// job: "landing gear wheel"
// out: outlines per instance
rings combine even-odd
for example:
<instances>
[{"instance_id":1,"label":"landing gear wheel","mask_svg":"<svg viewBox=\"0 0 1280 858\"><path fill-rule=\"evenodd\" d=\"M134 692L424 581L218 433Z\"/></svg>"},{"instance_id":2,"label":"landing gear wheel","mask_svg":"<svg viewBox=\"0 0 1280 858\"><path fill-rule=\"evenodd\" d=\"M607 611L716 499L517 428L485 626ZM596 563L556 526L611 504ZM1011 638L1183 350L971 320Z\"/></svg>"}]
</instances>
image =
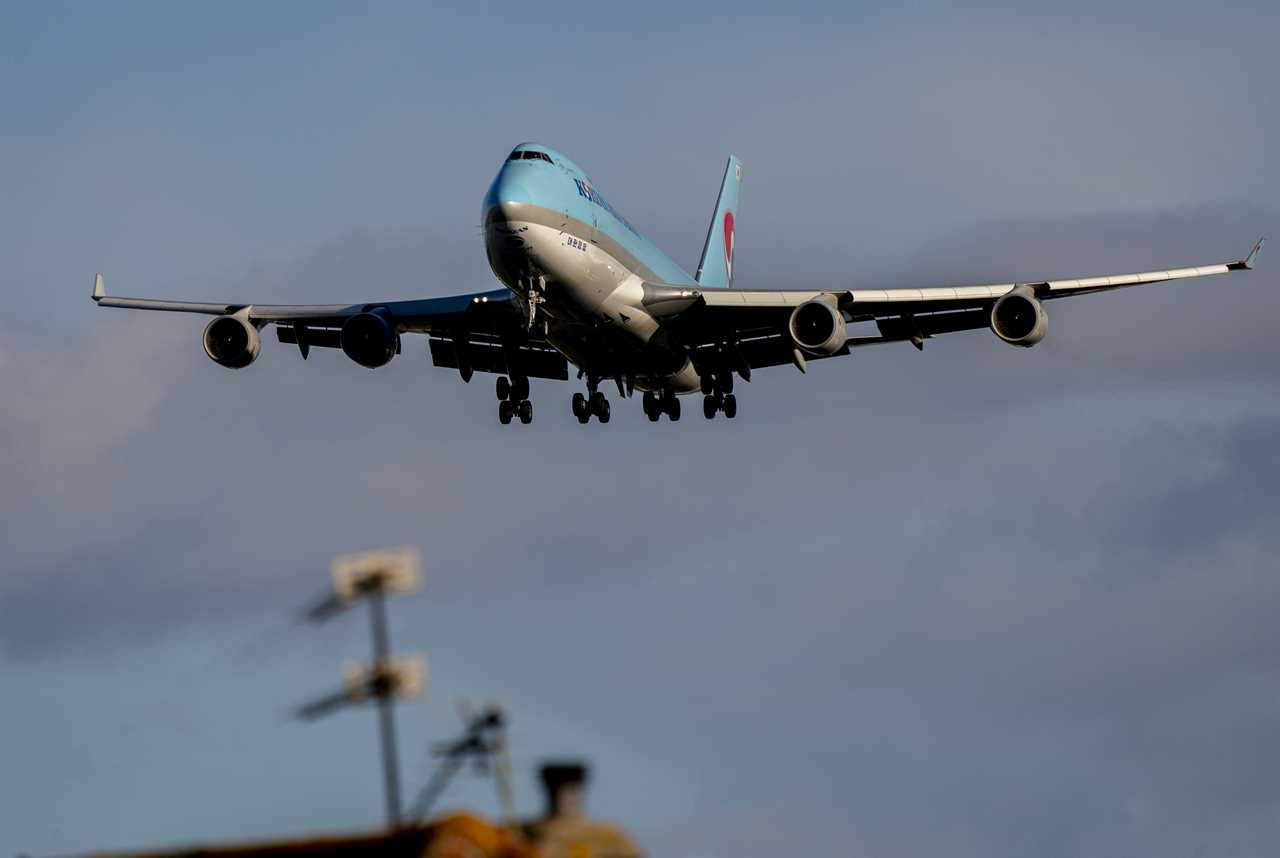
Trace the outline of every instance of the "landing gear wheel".
<instances>
[{"instance_id":1,"label":"landing gear wheel","mask_svg":"<svg viewBox=\"0 0 1280 858\"><path fill-rule=\"evenodd\" d=\"M517 408L519 419L522 424L527 425L531 423L533 416L532 402L526 399L521 401Z\"/></svg>"},{"instance_id":2,"label":"landing gear wheel","mask_svg":"<svg viewBox=\"0 0 1280 858\"><path fill-rule=\"evenodd\" d=\"M503 376L499 376L496 381L496 393L498 401L504 401L511 398L511 384L507 377Z\"/></svg>"},{"instance_id":3,"label":"landing gear wheel","mask_svg":"<svg viewBox=\"0 0 1280 858\"><path fill-rule=\"evenodd\" d=\"M586 397L580 392L574 392L571 402L571 409L574 416L579 418L582 422L586 422L584 417L589 417L589 409Z\"/></svg>"},{"instance_id":4,"label":"landing gear wheel","mask_svg":"<svg viewBox=\"0 0 1280 858\"><path fill-rule=\"evenodd\" d=\"M611 413L611 407L608 401L604 400L602 403L602 408L596 411L597 417L601 424L606 424L610 421Z\"/></svg>"},{"instance_id":5,"label":"landing gear wheel","mask_svg":"<svg viewBox=\"0 0 1280 858\"><path fill-rule=\"evenodd\" d=\"M659 398L651 391L646 391L643 395L643 412L650 422L657 422L661 416L662 408Z\"/></svg>"},{"instance_id":6,"label":"landing gear wheel","mask_svg":"<svg viewBox=\"0 0 1280 858\"><path fill-rule=\"evenodd\" d=\"M510 424L516 410L515 404L509 400L502 400L499 405L499 419L501 424L505 425Z\"/></svg>"},{"instance_id":7,"label":"landing gear wheel","mask_svg":"<svg viewBox=\"0 0 1280 858\"><path fill-rule=\"evenodd\" d=\"M715 396L708 394L703 397L703 409L704 417L709 420L714 418L716 413L719 409Z\"/></svg>"},{"instance_id":8,"label":"landing gear wheel","mask_svg":"<svg viewBox=\"0 0 1280 858\"><path fill-rule=\"evenodd\" d=\"M511 383L511 398L517 401L528 401L530 390L528 377L514 377Z\"/></svg>"},{"instance_id":9,"label":"landing gear wheel","mask_svg":"<svg viewBox=\"0 0 1280 858\"><path fill-rule=\"evenodd\" d=\"M732 393L733 389L733 376L732 372L726 371L719 374L716 379L718 388L721 393L728 394Z\"/></svg>"},{"instance_id":10,"label":"landing gear wheel","mask_svg":"<svg viewBox=\"0 0 1280 858\"><path fill-rule=\"evenodd\" d=\"M598 416L609 407L608 402L604 394L598 390L591 393L589 402L590 408L590 412Z\"/></svg>"},{"instance_id":11,"label":"landing gear wheel","mask_svg":"<svg viewBox=\"0 0 1280 858\"><path fill-rule=\"evenodd\" d=\"M666 404L666 412L669 418L673 422L679 422L681 411L681 405L679 400L673 393Z\"/></svg>"},{"instance_id":12,"label":"landing gear wheel","mask_svg":"<svg viewBox=\"0 0 1280 858\"><path fill-rule=\"evenodd\" d=\"M704 396L712 394L715 388L715 379L709 372L700 376L700 389Z\"/></svg>"},{"instance_id":13,"label":"landing gear wheel","mask_svg":"<svg viewBox=\"0 0 1280 858\"><path fill-rule=\"evenodd\" d=\"M729 394L724 397L724 401L722 406L722 410L726 418L731 419L735 418L737 413L737 408L736 395Z\"/></svg>"}]
</instances>

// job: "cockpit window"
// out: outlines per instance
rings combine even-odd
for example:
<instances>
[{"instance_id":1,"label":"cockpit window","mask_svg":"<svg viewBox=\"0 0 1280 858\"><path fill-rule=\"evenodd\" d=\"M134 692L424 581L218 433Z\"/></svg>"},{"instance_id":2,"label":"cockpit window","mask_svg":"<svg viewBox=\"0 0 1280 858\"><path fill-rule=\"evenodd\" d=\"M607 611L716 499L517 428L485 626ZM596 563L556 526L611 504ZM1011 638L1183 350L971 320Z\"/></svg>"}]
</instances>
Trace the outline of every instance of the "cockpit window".
<instances>
[{"instance_id":1,"label":"cockpit window","mask_svg":"<svg viewBox=\"0 0 1280 858\"><path fill-rule=\"evenodd\" d=\"M509 157L509 160L542 160L548 163L554 163L550 157L544 153L527 150L514 151Z\"/></svg>"}]
</instances>

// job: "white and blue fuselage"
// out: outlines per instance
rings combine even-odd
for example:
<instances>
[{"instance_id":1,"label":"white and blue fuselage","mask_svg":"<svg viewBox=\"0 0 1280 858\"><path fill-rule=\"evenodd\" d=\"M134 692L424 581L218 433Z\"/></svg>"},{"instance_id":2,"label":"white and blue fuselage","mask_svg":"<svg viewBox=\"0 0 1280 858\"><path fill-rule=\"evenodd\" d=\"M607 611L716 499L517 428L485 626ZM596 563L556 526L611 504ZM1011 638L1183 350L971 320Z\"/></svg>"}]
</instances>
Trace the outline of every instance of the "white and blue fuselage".
<instances>
[{"instance_id":1,"label":"white and blue fuselage","mask_svg":"<svg viewBox=\"0 0 1280 858\"><path fill-rule=\"evenodd\" d=\"M492 270L501 282L528 303L545 324L545 339L589 376L632 378L641 389L688 393L699 389L699 377L684 349L664 336L658 319L645 308L645 285L705 288L643 235L603 197L580 168L562 154L541 145L521 144L510 154L484 197L482 213L486 251Z\"/></svg>"}]
</instances>

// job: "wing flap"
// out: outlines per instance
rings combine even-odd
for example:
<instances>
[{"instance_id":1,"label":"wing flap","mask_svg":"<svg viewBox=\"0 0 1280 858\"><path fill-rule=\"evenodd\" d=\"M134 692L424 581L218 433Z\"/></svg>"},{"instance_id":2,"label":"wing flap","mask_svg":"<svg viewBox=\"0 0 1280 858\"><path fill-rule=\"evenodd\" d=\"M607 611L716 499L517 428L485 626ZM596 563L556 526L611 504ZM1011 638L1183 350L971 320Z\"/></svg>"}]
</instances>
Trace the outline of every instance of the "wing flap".
<instances>
[{"instance_id":1,"label":"wing flap","mask_svg":"<svg viewBox=\"0 0 1280 858\"><path fill-rule=\"evenodd\" d=\"M937 313L917 316L911 315L879 319L875 323L881 335L881 341L891 341L923 339L940 334L987 328L990 323L990 314L985 308L971 310Z\"/></svg>"},{"instance_id":2,"label":"wing flap","mask_svg":"<svg viewBox=\"0 0 1280 858\"><path fill-rule=\"evenodd\" d=\"M892 342L915 342L918 347L923 340L939 334L988 328L990 314L984 309L887 318L876 321L879 335L850 337L843 348L831 355L804 354L807 362L848 355L853 348ZM742 358L750 368L754 369L793 364L794 343L783 333L741 340L736 347ZM706 345L697 350L706 356L707 363L718 360L718 345Z\"/></svg>"},{"instance_id":3,"label":"wing flap","mask_svg":"<svg viewBox=\"0 0 1280 858\"><path fill-rule=\"evenodd\" d=\"M331 328L311 328L302 326L280 325L276 328L278 342L298 345L301 338L306 347L341 349L340 330Z\"/></svg>"},{"instance_id":4,"label":"wing flap","mask_svg":"<svg viewBox=\"0 0 1280 858\"><path fill-rule=\"evenodd\" d=\"M557 380L568 380L568 364L563 355L552 350L524 346L507 348L491 343L470 341L464 344L466 363L470 369L481 372L508 375L523 375L527 377ZM460 369L462 363L456 342L450 338L430 337L429 350L435 367Z\"/></svg>"}]
</instances>

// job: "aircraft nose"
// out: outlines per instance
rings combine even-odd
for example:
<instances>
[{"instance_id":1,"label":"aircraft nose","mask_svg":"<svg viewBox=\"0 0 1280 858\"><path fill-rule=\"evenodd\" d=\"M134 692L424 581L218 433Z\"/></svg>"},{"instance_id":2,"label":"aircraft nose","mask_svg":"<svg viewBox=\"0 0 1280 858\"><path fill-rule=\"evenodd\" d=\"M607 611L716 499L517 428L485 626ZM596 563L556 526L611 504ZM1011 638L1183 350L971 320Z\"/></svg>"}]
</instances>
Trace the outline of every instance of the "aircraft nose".
<instances>
[{"instance_id":1,"label":"aircraft nose","mask_svg":"<svg viewBox=\"0 0 1280 858\"><path fill-rule=\"evenodd\" d=\"M521 210L533 200L527 189L504 169L496 178L490 190L486 203L494 218L508 221L520 219Z\"/></svg>"},{"instance_id":2,"label":"aircraft nose","mask_svg":"<svg viewBox=\"0 0 1280 858\"><path fill-rule=\"evenodd\" d=\"M509 221L519 219L521 211L527 206L528 193L522 188L517 186L512 189L510 194L500 197L498 204L499 211L504 219Z\"/></svg>"}]
</instances>

